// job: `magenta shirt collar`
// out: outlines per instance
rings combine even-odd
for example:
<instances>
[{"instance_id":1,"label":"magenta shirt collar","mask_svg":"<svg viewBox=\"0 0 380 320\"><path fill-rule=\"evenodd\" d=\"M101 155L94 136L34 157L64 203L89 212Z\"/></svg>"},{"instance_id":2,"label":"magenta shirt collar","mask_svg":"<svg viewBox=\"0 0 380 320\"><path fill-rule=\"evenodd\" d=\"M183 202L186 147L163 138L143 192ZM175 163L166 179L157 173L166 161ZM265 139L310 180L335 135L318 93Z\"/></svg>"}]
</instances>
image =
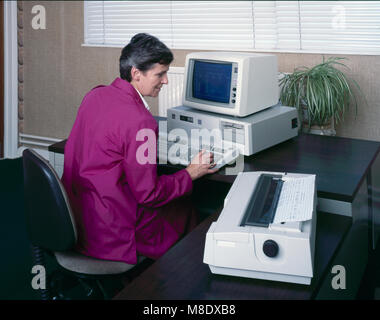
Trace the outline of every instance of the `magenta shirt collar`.
<instances>
[{"instance_id":1,"label":"magenta shirt collar","mask_svg":"<svg viewBox=\"0 0 380 320\"><path fill-rule=\"evenodd\" d=\"M141 99L137 91L129 82L118 77L110 85L118 88L127 93L133 96L133 98L137 99L138 101L141 100Z\"/></svg>"}]
</instances>

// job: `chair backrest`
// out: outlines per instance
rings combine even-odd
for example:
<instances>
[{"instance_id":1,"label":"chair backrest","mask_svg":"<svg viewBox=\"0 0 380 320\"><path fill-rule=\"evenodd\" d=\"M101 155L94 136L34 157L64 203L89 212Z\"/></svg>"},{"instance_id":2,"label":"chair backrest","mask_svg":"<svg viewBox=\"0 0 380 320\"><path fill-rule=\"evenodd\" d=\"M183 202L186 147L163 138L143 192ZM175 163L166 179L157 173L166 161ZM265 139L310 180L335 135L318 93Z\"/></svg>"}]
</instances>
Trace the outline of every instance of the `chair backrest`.
<instances>
[{"instance_id":1,"label":"chair backrest","mask_svg":"<svg viewBox=\"0 0 380 320\"><path fill-rule=\"evenodd\" d=\"M65 251L71 249L75 244L77 240L76 228L70 204L65 190L56 172L48 162L36 152L30 149L26 149L23 153L24 183L24 188L26 207L26 219L29 236L32 244L51 251Z\"/></svg>"}]
</instances>

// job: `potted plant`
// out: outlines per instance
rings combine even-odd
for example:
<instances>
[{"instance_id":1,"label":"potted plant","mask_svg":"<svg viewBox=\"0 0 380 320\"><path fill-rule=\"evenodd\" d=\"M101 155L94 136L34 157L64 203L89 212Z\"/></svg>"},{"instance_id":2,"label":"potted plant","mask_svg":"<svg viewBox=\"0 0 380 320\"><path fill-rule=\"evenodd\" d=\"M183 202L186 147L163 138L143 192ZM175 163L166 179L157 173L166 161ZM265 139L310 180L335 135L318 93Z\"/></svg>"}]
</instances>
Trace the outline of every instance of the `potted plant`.
<instances>
[{"instance_id":1,"label":"potted plant","mask_svg":"<svg viewBox=\"0 0 380 320\"><path fill-rule=\"evenodd\" d=\"M338 67L349 68L341 62L345 58L333 57L326 60L324 58L322 63L310 68L304 67L296 68L293 73L284 75L280 82L281 90L280 95L280 99L283 105L292 106L296 107L298 111L300 121L302 125L303 131L307 132L331 135L335 135L334 125L339 123L343 118L345 112L349 107L351 100L357 113L357 101L348 80L360 90L359 86L353 79L349 79Z\"/></svg>"}]
</instances>

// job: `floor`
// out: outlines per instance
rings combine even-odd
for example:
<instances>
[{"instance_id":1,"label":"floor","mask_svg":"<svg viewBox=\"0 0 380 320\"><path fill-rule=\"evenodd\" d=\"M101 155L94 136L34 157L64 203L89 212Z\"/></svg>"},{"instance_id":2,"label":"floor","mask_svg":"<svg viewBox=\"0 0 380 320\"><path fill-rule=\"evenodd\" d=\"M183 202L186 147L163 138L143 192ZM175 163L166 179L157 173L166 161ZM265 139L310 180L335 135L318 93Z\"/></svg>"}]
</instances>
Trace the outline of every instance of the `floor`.
<instances>
[{"instance_id":1,"label":"floor","mask_svg":"<svg viewBox=\"0 0 380 320\"><path fill-rule=\"evenodd\" d=\"M21 158L13 160L0 160L0 210L1 214L0 235L0 248L2 255L2 262L0 265L0 272L2 279L0 289L0 299L23 300L39 299L39 293L31 287L31 283L33 276L31 272L32 266L32 261L26 227L24 213L23 190L22 163Z\"/></svg>"},{"instance_id":2,"label":"floor","mask_svg":"<svg viewBox=\"0 0 380 320\"><path fill-rule=\"evenodd\" d=\"M374 294L374 300L380 300L380 288L376 288Z\"/></svg>"},{"instance_id":3,"label":"floor","mask_svg":"<svg viewBox=\"0 0 380 320\"><path fill-rule=\"evenodd\" d=\"M361 286L358 293L358 298L365 300L380 300L380 237L376 247L376 248L373 252L372 258L369 263L365 272L365 275L362 281Z\"/></svg>"}]
</instances>

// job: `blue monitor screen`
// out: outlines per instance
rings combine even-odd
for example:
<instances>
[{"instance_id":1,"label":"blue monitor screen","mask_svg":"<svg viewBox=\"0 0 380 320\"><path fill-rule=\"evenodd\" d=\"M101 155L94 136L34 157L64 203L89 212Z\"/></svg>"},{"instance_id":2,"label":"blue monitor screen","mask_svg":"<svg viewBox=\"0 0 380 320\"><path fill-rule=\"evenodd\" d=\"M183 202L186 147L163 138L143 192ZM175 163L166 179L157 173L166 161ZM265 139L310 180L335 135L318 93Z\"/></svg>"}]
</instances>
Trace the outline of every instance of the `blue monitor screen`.
<instances>
[{"instance_id":1,"label":"blue monitor screen","mask_svg":"<svg viewBox=\"0 0 380 320\"><path fill-rule=\"evenodd\" d=\"M194 60L193 79L193 97L199 99L223 103L229 103L230 97L231 84L232 64L228 63L219 63L200 61Z\"/></svg>"}]
</instances>

